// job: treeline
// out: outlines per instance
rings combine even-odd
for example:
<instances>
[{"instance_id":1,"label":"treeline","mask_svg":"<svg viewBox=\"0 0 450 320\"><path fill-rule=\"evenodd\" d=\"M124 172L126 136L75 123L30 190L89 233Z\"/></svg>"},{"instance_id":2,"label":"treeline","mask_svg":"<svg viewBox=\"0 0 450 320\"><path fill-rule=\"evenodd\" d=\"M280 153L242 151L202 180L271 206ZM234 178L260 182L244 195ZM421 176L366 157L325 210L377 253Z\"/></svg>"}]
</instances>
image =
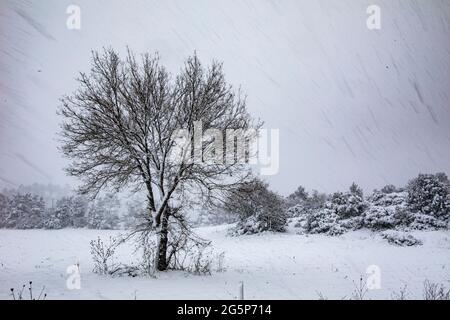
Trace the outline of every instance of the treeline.
<instances>
[{"instance_id":1,"label":"treeline","mask_svg":"<svg viewBox=\"0 0 450 320\"><path fill-rule=\"evenodd\" d=\"M324 233L330 235L338 235L350 230L365 228L376 230L400 230L441 229L449 228L450 218L450 181L444 172L434 174L421 174L403 187L388 185L367 195L363 191L357 184L353 183L347 191L326 194L316 191L308 192L301 186L293 193L285 198L270 190L268 183L257 178L230 192L222 205L211 211L205 211L199 216L197 224L219 224L237 222L231 233L235 235L252 234L267 231L282 232L291 223L297 228L299 233ZM128 229L149 222L145 201L129 201L122 213L120 201L115 194L107 194L90 201L86 197L75 195L63 196L55 201L45 201L43 196L29 193L20 193L19 189L0 192L0 228L30 229L35 228L56 229L69 228L116 229Z\"/></svg>"},{"instance_id":2,"label":"treeline","mask_svg":"<svg viewBox=\"0 0 450 320\"><path fill-rule=\"evenodd\" d=\"M29 193L14 192L12 189L7 192L0 193L0 228L21 229L51 229L74 228L105 229L116 229L129 228L136 225L143 219L145 207L139 203L127 203L127 212L122 215L120 211L121 205L117 196L113 194L108 194L98 197L92 201L83 196L76 195L68 196L63 196L55 201L49 203L45 201L43 196Z\"/></svg>"}]
</instances>

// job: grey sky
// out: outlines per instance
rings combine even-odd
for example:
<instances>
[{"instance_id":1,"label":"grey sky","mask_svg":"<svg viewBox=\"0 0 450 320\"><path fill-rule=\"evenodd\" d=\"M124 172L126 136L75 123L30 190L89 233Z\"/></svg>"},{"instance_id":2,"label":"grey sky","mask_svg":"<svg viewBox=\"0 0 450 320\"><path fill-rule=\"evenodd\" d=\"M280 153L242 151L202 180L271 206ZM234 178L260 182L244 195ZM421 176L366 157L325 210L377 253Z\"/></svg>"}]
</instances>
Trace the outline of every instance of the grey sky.
<instances>
[{"instance_id":1,"label":"grey sky","mask_svg":"<svg viewBox=\"0 0 450 320\"><path fill-rule=\"evenodd\" d=\"M204 63L214 59L223 61L228 80L247 92L250 112L266 122L265 128L280 128L280 173L268 179L274 188L285 195L300 185L329 192L346 188L355 180L368 190L390 183L401 185L420 172L450 171L450 2L445 0L419 1L375 1L381 7L381 30L371 31L366 28L367 8L373 2L364 0L280 1L205 1L63 1L28 1L2 1L0 5L0 187L36 182L73 183L62 171L65 162L58 153L56 135L59 120L55 112L60 97L73 91L76 85L74 79L79 71L89 71L90 50L110 45L123 53L127 45L137 52L159 52L163 61L175 74L186 56L196 51ZM81 30L69 30L66 26L66 9L71 3L81 7Z\"/></svg>"}]
</instances>

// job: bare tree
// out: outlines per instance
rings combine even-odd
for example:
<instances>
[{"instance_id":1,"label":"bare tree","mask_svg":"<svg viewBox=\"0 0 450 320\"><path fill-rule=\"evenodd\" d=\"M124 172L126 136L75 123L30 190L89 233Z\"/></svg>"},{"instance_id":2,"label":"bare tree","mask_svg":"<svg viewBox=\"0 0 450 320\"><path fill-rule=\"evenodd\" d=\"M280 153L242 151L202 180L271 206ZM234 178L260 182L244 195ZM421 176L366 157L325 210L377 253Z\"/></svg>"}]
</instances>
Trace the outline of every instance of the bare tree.
<instances>
[{"instance_id":1,"label":"bare tree","mask_svg":"<svg viewBox=\"0 0 450 320\"><path fill-rule=\"evenodd\" d=\"M182 157L174 157L173 152L180 149L177 143L177 135L180 129L186 130L192 140L195 125L201 120L202 130L217 129L224 133L229 129L241 129L240 133L246 142L254 138L251 128L258 128L261 124L253 122L246 109L245 98L226 83L221 63L213 62L208 68L204 68L196 55L188 58L177 76L173 78L160 63L158 55L143 54L139 59L129 50L124 60L113 49L106 49L101 52L93 52L90 74L81 73L78 79L79 87L74 93L63 98L60 113L64 119L61 126L62 153L72 161L67 169L68 174L82 179L81 192L95 195L104 188L111 188L118 191L128 187L134 191L145 190L147 197L150 223L158 235L157 248L157 270L167 270L166 257L169 219L179 217L181 205L194 194L205 201L221 197L221 193L245 181L250 174L248 166L243 160L248 159L248 153L234 153L236 144L224 145L223 150L217 150L213 147L219 138L202 139L200 146L193 144L181 149ZM191 160L198 150L211 152L224 160L212 162ZM224 158L233 152L232 160Z\"/></svg>"}]
</instances>

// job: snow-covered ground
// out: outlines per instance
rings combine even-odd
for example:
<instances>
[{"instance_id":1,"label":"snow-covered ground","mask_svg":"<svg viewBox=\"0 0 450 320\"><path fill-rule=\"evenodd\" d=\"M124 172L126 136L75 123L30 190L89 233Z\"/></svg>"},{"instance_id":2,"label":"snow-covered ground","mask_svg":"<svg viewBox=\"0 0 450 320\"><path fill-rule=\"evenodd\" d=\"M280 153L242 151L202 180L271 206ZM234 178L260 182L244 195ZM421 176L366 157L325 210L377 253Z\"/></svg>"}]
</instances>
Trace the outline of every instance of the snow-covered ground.
<instances>
[{"instance_id":1,"label":"snow-covered ground","mask_svg":"<svg viewBox=\"0 0 450 320\"><path fill-rule=\"evenodd\" d=\"M350 298L361 275L367 278L366 270L371 265L379 266L381 273L381 289L368 291L366 298L371 299L390 298L393 291L397 291L407 283L410 298L422 298L423 283L426 279L444 284L448 288L450 284L450 235L449 231L415 232L415 236L423 241L423 245L415 247L401 247L390 245L378 235L367 231L351 232L339 237L331 237L319 235L296 235L293 230L283 234L268 234L250 236L228 237L226 233L228 226L197 228L199 235L211 240L217 252L225 251L225 271L203 276L192 275L182 272L168 272L158 274L157 278L100 276L91 272L93 265L90 254L89 241L99 236L105 239L111 235L117 235L119 231L77 230L0 230L0 299L10 299L10 287L18 288L32 280L36 291L45 285L48 299L236 299L240 280L245 282L245 299L317 299L319 292L330 299ZM81 269L81 290L68 290L66 284L66 267L78 262ZM120 259L132 253L131 247L129 252L120 252Z\"/></svg>"}]
</instances>

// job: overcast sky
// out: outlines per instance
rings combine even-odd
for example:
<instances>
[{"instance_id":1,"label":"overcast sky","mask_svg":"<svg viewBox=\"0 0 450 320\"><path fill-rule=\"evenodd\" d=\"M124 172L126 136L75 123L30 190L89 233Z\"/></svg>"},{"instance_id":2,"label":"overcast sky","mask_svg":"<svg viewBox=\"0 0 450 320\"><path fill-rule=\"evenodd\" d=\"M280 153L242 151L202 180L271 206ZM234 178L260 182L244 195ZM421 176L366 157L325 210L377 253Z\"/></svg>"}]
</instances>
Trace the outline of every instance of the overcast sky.
<instances>
[{"instance_id":1,"label":"overcast sky","mask_svg":"<svg viewBox=\"0 0 450 320\"><path fill-rule=\"evenodd\" d=\"M55 1L2 1L0 5L0 186L12 186L34 182L75 183L62 172L65 162L57 151L58 118L56 112L61 96L72 92L76 87L75 77L79 71L88 71L91 50L109 45L123 53L127 45L136 52L158 51L171 72L176 73L186 56L196 51L204 63L217 59L223 61L227 79L235 86L241 86L248 96L248 107L253 115L265 121L265 128L280 128L280 169L278 174L268 178L273 188L283 194L291 192L299 185L328 192L345 189L355 180L368 191L390 183L401 185L420 172L450 171L450 1L375 0L267 1L214 1L136 1ZM66 27L66 9L72 3L81 8L81 30L71 30ZM381 30L370 30L366 27L367 7L376 3L381 9Z\"/></svg>"}]
</instances>

